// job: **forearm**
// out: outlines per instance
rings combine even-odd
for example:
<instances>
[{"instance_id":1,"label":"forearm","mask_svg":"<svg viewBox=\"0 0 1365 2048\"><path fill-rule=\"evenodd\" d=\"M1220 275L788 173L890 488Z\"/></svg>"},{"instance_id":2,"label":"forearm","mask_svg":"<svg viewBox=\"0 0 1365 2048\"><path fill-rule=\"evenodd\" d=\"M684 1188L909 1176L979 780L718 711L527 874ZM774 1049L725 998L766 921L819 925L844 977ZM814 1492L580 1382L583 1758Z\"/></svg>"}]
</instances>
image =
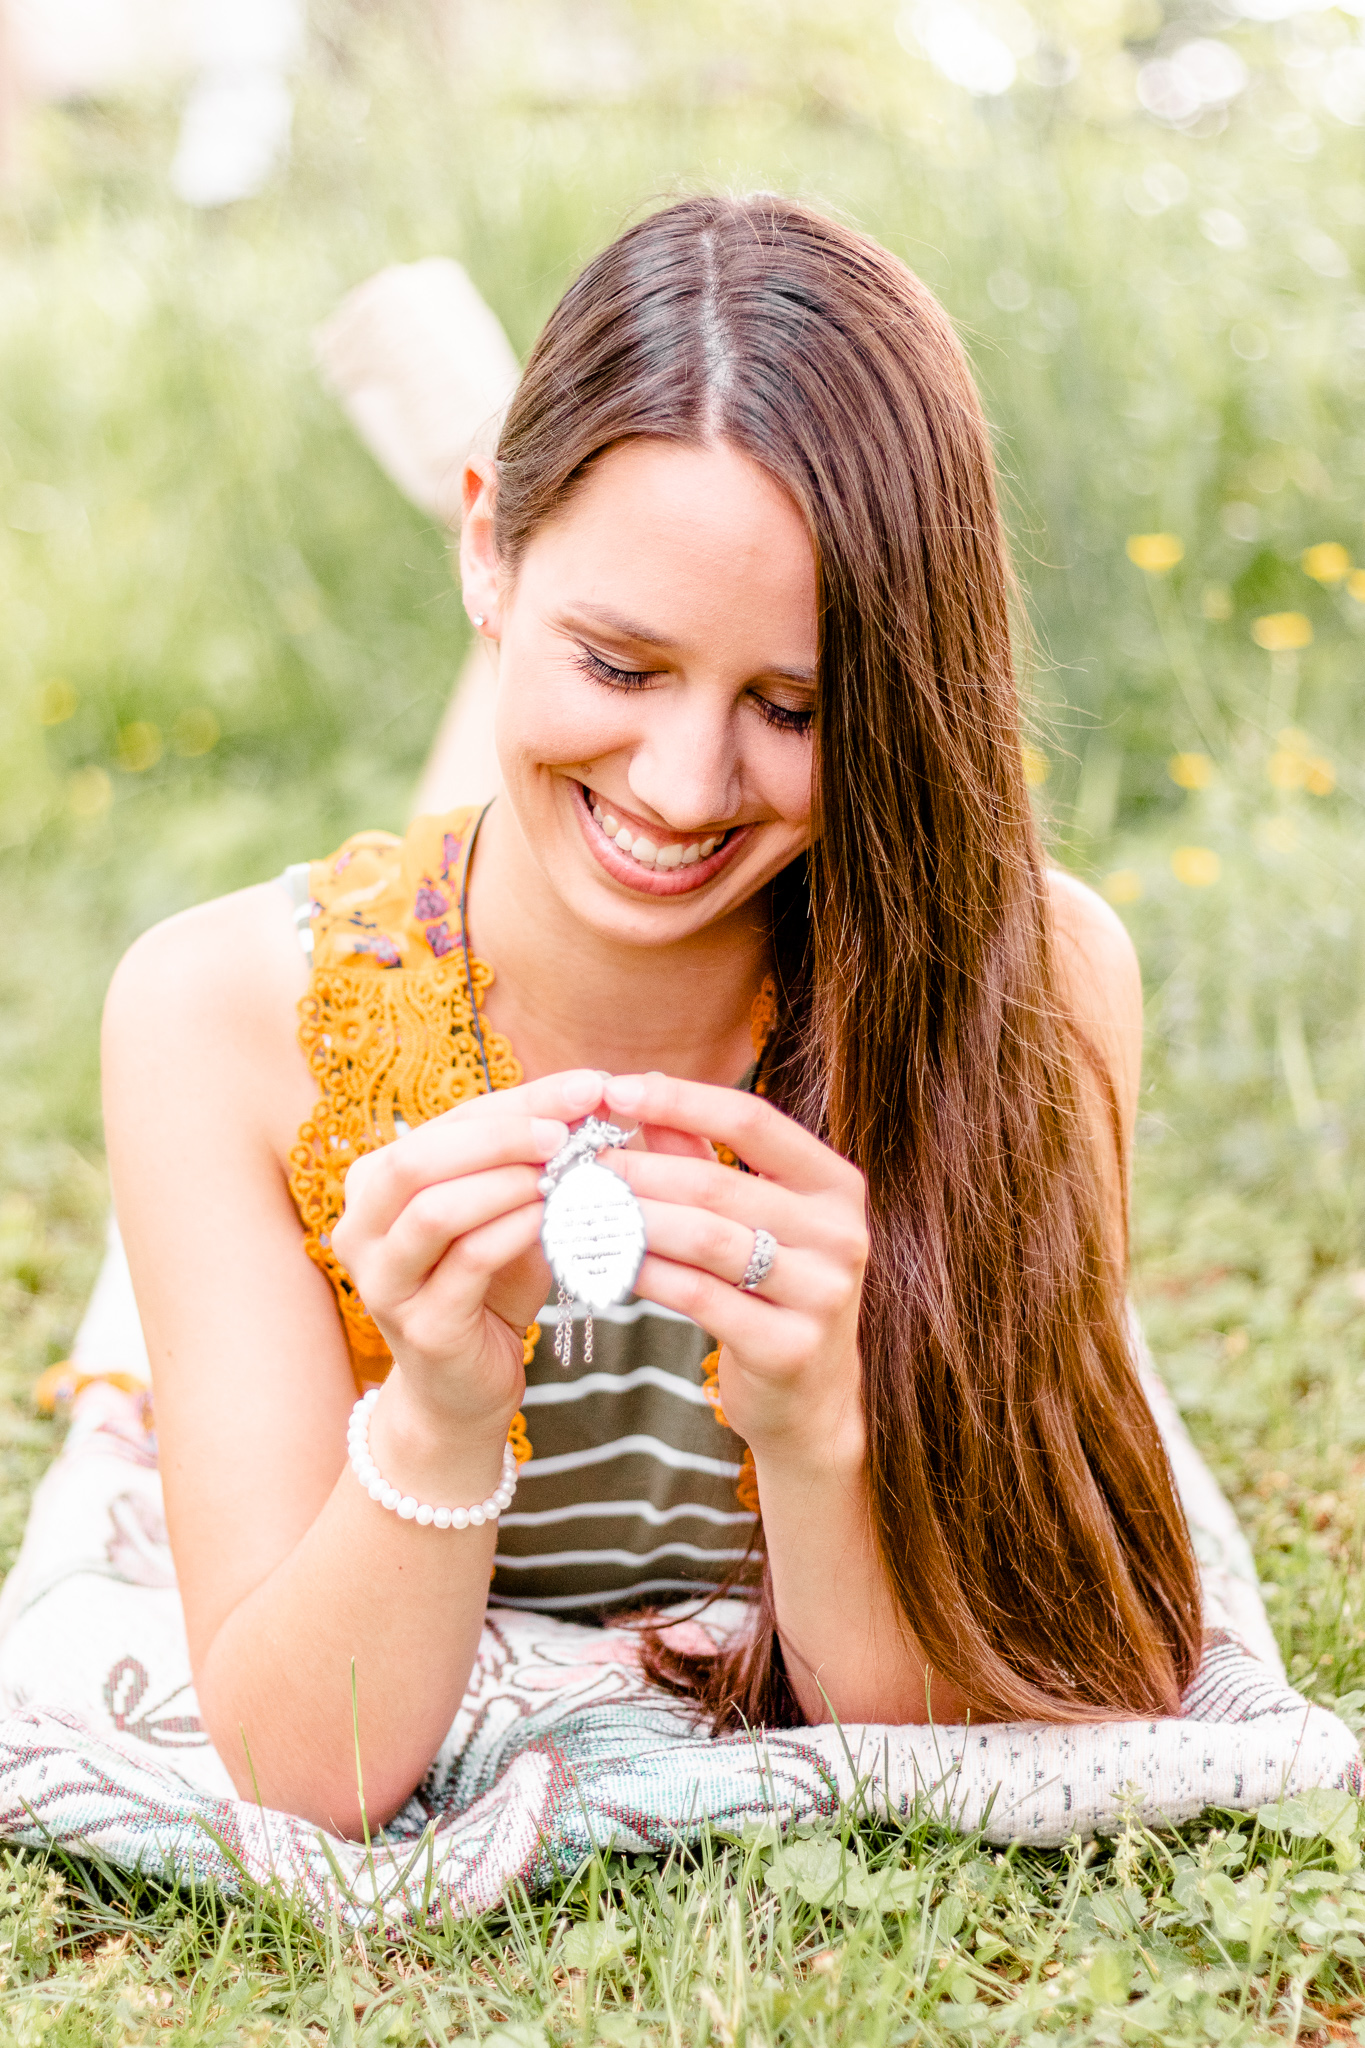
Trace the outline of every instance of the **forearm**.
<instances>
[{"instance_id":1,"label":"forearm","mask_svg":"<svg viewBox=\"0 0 1365 2048\"><path fill-rule=\"evenodd\" d=\"M362 1831L361 1787L369 1826L385 1822L409 1797L448 1730L468 1683L482 1629L497 1526L442 1531L403 1520L374 1503L347 1467L317 1518L291 1552L222 1621L196 1664L196 1684L206 1725L242 1793L348 1835ZM454 1505L486 1499L499 1479L502 1443L490 1440L423 1452L412 1444L396 1444L376 1426L372 1445L377 1461L419 1497Z\"/></svg>"},{"instance_id":2,"label":"forearm","mask_svg":"<svg viewBox=\"0 0 1365 2048\"><path fill-rule=\"evenodd\" d=\"M954 1691L929 1670L893 1594L875 1544L864 1462L858 1455L837 1460L826 1443L820 1456L787 1450L756 1456L765 1540L771 1568L779 1638L788 1679L808 1722L911 1724L959 1719L963 1706Z\"/></svg>"}]
</instances>

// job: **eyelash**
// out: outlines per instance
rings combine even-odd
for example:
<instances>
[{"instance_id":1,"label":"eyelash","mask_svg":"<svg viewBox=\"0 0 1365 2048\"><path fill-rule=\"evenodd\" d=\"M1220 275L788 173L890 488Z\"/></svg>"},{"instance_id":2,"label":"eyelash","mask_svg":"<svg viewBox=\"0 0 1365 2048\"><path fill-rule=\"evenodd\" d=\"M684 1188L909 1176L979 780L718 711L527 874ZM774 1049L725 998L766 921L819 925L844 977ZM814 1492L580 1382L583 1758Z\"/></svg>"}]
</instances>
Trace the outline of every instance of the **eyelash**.
<instances>
[{"instance_id":1,"label":"eyelash","mask_svg":"<svg viewBox=\"0 0 1365 2048\"><path fill-rule=\"evenodd\" d=\"M619 670L588 648L580 648L577 666L592 679L612 688L629 691L645 687L656 672ZM798 734L805 734L814 722L813 710L795 710L755 695L753 701L762 719L777 730Z\"/></svg>"}]
</instances>

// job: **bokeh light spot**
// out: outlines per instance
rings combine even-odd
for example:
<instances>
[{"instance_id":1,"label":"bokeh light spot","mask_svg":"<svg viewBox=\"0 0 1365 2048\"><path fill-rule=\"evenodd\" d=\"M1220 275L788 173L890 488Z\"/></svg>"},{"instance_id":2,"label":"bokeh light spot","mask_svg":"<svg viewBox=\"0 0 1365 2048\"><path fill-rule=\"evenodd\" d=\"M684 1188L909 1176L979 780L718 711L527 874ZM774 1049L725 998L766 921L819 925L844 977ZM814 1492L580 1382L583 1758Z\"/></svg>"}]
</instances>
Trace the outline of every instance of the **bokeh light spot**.
<instances>
[{"instance_id":1,"label":"bokeh light spot","mask_svg":"<svg viewBox=\"0 0 1365 2048\"><path fill-rule=\"evenodd\" d=\"M1101 886L1104 897L1113 905L1126 905L1139 900L1143 892L1142 876L1134 868L1124 868L1112 872L1105 877Z\"/></svg>"},{"instance_id":2,"label":"bokeh light spot","mask_svg":"<svg viewBox=\"0 0 1365 2048\"><path fill-rule=\"evenodd\" d=\"M1350 574L1352 566L1350 555L1345 547L1335 542L1322 542L1306 548L1301 557L1301 566L1307 575L1320 583L1329 584L1340 582Z\"/></svg>"},{"instance_id":3,"label":"bokeh light spot","mask_svg":"<svg viewBox=\"0 0 1365 2048\"><path fill-rule=\"evenodd\" d=\"M1168 763L1168 772L1172 780L1181 788L1192 791L1205 789L1213 782L1215 771L1211 758L1200 752L1181 752L1171 757Z\"/></svg>"},{"instance_id":4,"label":"bokeh light spot","mask_svg":"<svg viewBox=\"0 0 1365 2048\"><path fill-rule=\"evenodd\" d=\"M1127 555L1134 564L1149 574L1159 574L1171 570L1184 556L1184 544L1176 535L1167 533L1129 535L1126 545Z\"/></svg>"},{"instance_id":5,"label":"bokeh light spot","mask_svg":"<svg viewBox=\"0 0 1365 2048\"><path fill-rule=\"evenodd\" d=\"M1290 611L1259 616L1252 622L1251 633L1257 645L1271 653L1281 653L1297 651L1310 645L1313 639L1313 630L1309 619L1300 612Z\"/></svg>"},{"instance_id":6,"label":"bokeh light spot","mask_svg":"<svg viewBox=\"0 0 1365 2048\"><path fill-rule=\"evenodd\" d=\"M42 725L52 727L68 721L74 714L78 705L78 696L71 684L62 677L47 679L39 688L36 701L36 715Z\"/></svg>"},{"instance_id":7,"label":"bokeh light spot","mask_svg":"<svg viewBox=\"0 0 1365 2048\"><path fill-rule=\"evenodd\" d=\"M164 748L162 734L156 725L146 721L133 721L119 730L116 749L119 765L129 773L142 773L154 767L161 758Z\"/></svg>"},{"instance_id":8,"label":"bokeh light spot","mask_svg":"<svg viewBox=\"0 0 1365 2048\"><path fill-rule=\"evenodd\" d=\"M172 731L172 743L177 754L186 758L196 758L208 754L216 745L221 735L220 723L213 711L204 705L183 709L177 716Z\"/></svg>"},{"instance_id":9,"label":"bokeh light spot","mask_svg":"<svg viewBox=\"0 0 1365 2048\"><path fill-rule=\"evenodd\" d=\"M1211 849L1199 846L1183 846L1175 849L1171 856L1170 865L1178 881L1191 888L1203 888L1217 883L1221 874L1221 861L1219 855Z\"/></svg>"},{"instance_id":10,"label":"bokeh light spot","mask_svg":"<svg viewBox=\"0 0 1365 2048\"><path fill-rule=\"evenodd\" d=\"M87 820L101 817L111 806L113 793L110 778L102 768L92 765L78 770L68 779L67 790L69 807L76 817Z\"/></svg>"}]
</instances>

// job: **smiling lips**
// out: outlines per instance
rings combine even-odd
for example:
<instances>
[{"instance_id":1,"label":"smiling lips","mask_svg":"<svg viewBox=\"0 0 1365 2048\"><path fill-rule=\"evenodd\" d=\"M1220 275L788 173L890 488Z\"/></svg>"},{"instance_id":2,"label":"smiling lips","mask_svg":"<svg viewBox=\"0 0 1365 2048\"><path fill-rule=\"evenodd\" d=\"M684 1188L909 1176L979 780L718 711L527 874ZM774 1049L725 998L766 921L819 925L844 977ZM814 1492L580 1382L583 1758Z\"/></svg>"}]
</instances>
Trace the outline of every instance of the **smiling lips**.
<instances>
[{"instance_id":1,"label":"smiling lips","mask_svg":"<svg viewBox=\"0 0 1365 2048\"><path fill-rule=\"evenodd\" d=\"M705 883L720 868L733 848L746 834L742 826L693 840L664 842L622 821L594 791L580 783L578 791L596 829L588 828L593 850L607 871L636 887L653 884L648 893L677 893ZM660 882L670 885L660 891Z\"/></svg>"}]
</instances>

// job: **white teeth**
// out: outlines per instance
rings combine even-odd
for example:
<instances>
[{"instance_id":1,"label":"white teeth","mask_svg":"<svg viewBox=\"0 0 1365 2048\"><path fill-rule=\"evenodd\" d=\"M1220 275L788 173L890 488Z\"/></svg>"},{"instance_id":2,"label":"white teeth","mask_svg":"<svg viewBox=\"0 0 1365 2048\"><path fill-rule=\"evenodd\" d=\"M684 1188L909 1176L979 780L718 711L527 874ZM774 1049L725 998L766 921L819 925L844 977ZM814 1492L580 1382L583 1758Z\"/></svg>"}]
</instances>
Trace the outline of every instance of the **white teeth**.
<instances>
[{"instance_id":1,"label":"white teeth","mask_svg":"<svg viewBox=\"0 0 1365 2048\"><path fill-rule=\"evenodd\" d=\"M724 833L686 844L675 842L661 847L644 833L633 834L629 826L621 823L592 792L586 792L593 817L606 837L643 867L669 871L693 864L710 856L725 839Z\"/></svg>"}]
</instances>

